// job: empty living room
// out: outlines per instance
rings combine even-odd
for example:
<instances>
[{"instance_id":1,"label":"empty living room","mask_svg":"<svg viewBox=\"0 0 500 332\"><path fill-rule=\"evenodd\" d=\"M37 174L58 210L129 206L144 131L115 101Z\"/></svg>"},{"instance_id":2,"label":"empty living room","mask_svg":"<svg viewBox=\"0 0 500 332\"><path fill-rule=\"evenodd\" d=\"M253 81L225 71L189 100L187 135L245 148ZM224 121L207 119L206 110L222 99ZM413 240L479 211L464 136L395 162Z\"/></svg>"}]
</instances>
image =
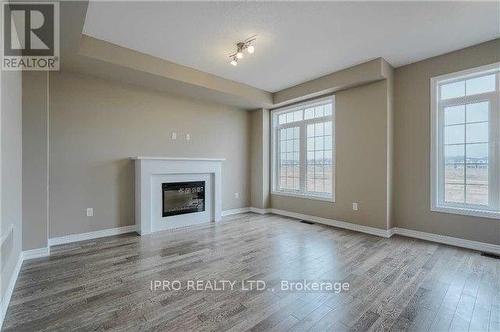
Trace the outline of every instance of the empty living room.
<instances>
[{"instance_id":1,"label":"empty living room","mask_svg":"<svg viewBox=\"0 0 500 332\"><path fill-rule=\"evenodd\" d=\"M0 331L443 331L500 332L500 1L153 1L39 1L1 0L0 145Z\"/></svg>"}]
</instances>

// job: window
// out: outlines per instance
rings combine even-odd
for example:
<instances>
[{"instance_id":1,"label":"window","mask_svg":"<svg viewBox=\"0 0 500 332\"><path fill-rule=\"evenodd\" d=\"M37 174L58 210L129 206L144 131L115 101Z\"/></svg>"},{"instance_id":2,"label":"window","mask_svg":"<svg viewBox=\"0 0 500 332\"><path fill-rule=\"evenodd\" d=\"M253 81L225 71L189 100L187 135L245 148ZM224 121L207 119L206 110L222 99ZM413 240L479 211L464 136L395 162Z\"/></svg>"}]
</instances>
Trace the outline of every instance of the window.
<instances>
[{"instance_id":1,"label":"window","mask_svg":"<svg viewBox=\"0 0 500 332\"><path fill-rule=\"evenodd\" d=\"M273 194L297 196L333 201L334 195L334 97L332 96L272 111L272 149L273 153L272 164L272 190Z\"/></svg>"},{"instance_id":2,"label":"window","mask_svg":"<svg viewBox=\"0 0 500 332\"><path fill-rule=\"evenodd\" d=\"M431 209L437 211L487 217L500 219L500 74L500 63L495 64L431 79L432 140L431 165Z\"/></svg>"}]
</instances>

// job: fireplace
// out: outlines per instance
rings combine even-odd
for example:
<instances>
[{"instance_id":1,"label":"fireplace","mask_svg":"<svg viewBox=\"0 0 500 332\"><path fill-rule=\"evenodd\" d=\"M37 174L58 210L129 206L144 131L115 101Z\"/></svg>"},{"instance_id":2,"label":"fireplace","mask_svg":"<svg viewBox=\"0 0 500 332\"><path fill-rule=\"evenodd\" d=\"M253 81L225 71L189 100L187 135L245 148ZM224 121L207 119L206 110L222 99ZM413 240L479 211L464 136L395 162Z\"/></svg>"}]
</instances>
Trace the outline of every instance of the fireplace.
<instances>
[{"instance_id":1,"label":"fireplace","mask_svg":"<svg viewBox=\"0 0 500 332\"><path fill-rule=\"evenodd\" d=\"M165 217L190 213L205 211L205 181L193 181L191 182L162 183L162 217Z\"/></svg>"},{"instance_id":2,"label":"fireplace","mask_svg":"<svg viewBox=\"0 0 500 332\"><path fill-rule=\"evenodd\" d=\"M135 211L137 230L141 235L211 222L221 221L222 194L222 163L225 159L152 157L135 157ZM170 200L172 194L178 197L180 186L191 182L197 182L195 186L190 186L190 192L187 198L196 199L198 203L187 208L184 203L179 204L176 198L177 204ZM191 187L201 187L200 192L193 193ZM182 214L174 214L172 210L176 210ZM193 209L193 213L187 213L189 209ZM181 196L187 193L185 189Z\"/></svg>"}]
</instances>

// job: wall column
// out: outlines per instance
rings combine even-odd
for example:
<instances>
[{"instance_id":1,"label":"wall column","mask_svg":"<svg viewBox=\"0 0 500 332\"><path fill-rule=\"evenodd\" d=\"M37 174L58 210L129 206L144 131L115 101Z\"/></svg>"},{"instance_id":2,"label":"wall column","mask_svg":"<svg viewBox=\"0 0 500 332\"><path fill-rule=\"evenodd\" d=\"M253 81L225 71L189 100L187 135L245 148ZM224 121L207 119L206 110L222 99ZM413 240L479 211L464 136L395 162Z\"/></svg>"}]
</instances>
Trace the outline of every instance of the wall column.
<instances>
[{"instance_id":1,"label":"wall column","mask_svg":"<svg viewBox=\"0 0 500 332\"><path fill-rule=\"evenodd\" d=\"M48 247L48 206L47 202L48 174L48 78L48 72L32 72L23 72L23 106L22 116L23 138L22 142L23 146L23 235L23 250L28 250Z\"/></svg>"},{"instance_id":2,"label":"wall column","mask_svg":"<svg viewBox=\"0 0 500 332\"><path fill-rule=\"evenodd\" d=\"M270 112L266 109L259 109L251 112L251 198L251 206L260 209L265 209L270 207Z\"/></svg>"}]
</instances>

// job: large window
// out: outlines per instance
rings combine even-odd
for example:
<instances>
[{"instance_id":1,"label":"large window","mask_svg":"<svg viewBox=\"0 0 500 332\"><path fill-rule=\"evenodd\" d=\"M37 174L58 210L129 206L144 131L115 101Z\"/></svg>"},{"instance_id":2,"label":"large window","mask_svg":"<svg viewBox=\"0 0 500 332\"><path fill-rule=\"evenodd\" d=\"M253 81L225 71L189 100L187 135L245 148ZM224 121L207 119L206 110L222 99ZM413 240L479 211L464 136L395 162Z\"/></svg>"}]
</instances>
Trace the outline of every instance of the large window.
<instances>
[{"instance_id":1,"label":"large window","mask_svg":"<svg viewBox=\"0 0 500 332\"><path fill-rule=\"evenodd\" d=\"M277 194L299 196L333 201L334 195L334 98L333 96L272 111L272 129L273 169L272 176L273 187L272 193Z\"/></svg>"},{"instance_id":2,"label":"large window","mask_svg":"<svg viewBox=\"0 0 500 332\"><path fill-rule=\"evenodd\" d=\"M438 211L496 218L500 218L500 94L500 63L457 73L436 77L431 80L432 136L432 165L431 169L432 209Z\"/></svg>"}]
</instances>

